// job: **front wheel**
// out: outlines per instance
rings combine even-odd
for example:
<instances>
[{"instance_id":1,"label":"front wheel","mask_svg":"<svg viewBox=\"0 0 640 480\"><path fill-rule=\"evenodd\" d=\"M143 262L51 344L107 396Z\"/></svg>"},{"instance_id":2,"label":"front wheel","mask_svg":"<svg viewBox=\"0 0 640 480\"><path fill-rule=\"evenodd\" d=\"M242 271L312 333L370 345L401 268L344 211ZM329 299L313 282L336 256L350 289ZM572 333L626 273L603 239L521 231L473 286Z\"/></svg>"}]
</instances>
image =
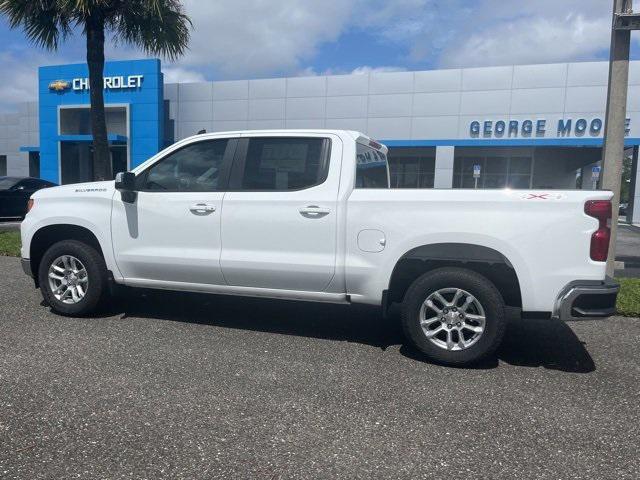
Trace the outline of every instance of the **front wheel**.
<instances>
[{"instance_id":1,"label":"front wheel","mask_svg":"<svg viewBox=\"0 0 640 480\"><path fill-rule=\"evenodd\" d=\"M74 240L66 240L54 244L45 253L40 263L38 275L40 287L44 300L48 303L52 310L63 315L74 316L82 316L87 315L95 311L105 296L108 290L106 265L100 253L90 245Z\"/></svg>"},{"instance_id":2,"label":"front wheel","mask_svg":"<svg viewBox=\"0 0 640 480\"><path fill-rule=\"evenodd\" d=\"M460 366L472 364L492 354L502 341L506 327L505 305L501 295L492 282L485 277L473 271L460 268L447 267L434 270L423 275L413 282L406 293L402 305L402 322L405 335L411 343L430 358L440 363Z\"/></svg>"}]
</instances>

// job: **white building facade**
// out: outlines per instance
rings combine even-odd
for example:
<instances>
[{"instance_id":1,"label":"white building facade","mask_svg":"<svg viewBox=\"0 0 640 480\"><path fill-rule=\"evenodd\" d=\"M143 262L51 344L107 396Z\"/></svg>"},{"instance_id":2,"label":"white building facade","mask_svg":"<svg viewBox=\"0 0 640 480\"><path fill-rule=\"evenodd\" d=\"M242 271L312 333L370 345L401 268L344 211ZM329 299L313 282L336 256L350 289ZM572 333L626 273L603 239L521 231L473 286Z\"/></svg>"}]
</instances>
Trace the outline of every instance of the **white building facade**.
<instances>
[{"instance_id":1,"label":"white building facade","mask_svg":"<svg viewBox=\"0 0 640 480\"><path fill-rule=\"evenodd\" d=\"M106 105L112 104L118 131L109 132L118 168L133 167L158 148L199 132L281 128L341 128L361 131L389 146L394 188L528 188L553 189L594 188L601 157L608 75L608 62L591 62L345 75L163 84L161 72L151 80L150 64L159 60L108 62L107 67L118 71L126 92L107 86ZM78 118L81 113L53 115L48 109L88 108L88 96L69 88L67 92L51 88L54 77L75 86L74 69L87 66L42 67L38 102L24 103L17 113L0 116L0 174L40 176L59 183L84 180L90 169L82 166L90 160L90 135L73 132L63 118ZM631 62L626 143L631 170L629 186L633 220L640 223L640 194L637 152L640 141L640 62ZM149 143L141 132L145 128L161 133ZM43 117L58 118L58 126L40 122Z\"/></svg>"}]
</instances>

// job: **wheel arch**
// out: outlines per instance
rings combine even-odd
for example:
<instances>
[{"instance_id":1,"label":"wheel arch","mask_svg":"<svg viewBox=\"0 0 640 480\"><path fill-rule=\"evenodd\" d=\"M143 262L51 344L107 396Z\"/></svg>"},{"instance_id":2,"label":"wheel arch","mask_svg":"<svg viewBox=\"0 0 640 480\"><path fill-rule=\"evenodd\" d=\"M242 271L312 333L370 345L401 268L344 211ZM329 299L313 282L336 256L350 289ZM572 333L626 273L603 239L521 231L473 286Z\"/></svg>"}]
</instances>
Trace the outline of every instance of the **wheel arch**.
<instances>
[{"instance_id":1,"label":"wheel arch","mask_svg":"<svg viewBox=\"0 0 640 480\"><path fill-rule=\"evenodd\" d=\"M89 229L85 227L73 224L54 224L41 227L32 235L29 250L30 267L34 278L37 284L39 266L43 256L47 249L57 242L65 240L75 240L80 241L89 245L96 249L103 259L105 259L104 251L96 235Z\"/></svg>"},{"instance_id":2,"label":"wheel arch","mask_svg":"<svg viewBox=\"0 0 640 480\"><path fill-rule=\"evenodd\" d=\"M488 278L496 287L502 296L507 306L522 308L521 284L513 264L504 254L493 248L481 245L468 243L442 242L417 246L406 252L398 259L393 268L385 298L385 305L402 301L407 290L413 281L423 274L436 268L449 267L465 268L476 272Z\"/></svg>"}]
</instances>

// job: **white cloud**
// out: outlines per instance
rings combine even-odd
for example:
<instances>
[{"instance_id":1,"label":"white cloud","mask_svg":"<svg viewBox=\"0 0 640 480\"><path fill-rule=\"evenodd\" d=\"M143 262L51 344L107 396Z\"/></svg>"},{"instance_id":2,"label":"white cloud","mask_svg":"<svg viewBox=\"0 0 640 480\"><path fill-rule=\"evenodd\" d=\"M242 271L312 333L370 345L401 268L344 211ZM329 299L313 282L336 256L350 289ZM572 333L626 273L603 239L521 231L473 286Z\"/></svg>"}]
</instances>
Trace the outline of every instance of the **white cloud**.
<instances>
[{"instance_id":1,"label":"white cloud","mask_svg":"<svg viewBox=\"0 0 640 480\"><path fill-rule=\"evenodd\" d=\"M560 62L593 59L608 49L610 38L610 16L606 15L607 9L589 7L600 7L604 2L592 5L594 2L585 1L580 3L579 8L573 2L573 8L565 3L563 10L556 5L555 9L537 11L530 8L527 15L499 19L494 22L489 21L470 33L463 41L454 43L443 50L440 60L441 64L447 66L471 66Z\"/></svg>"},{"instance_id":2,"label":"white cloud","mask_svg":"<svg viewBox=\"0 0 640 480\"><path fill-rule=\"evenodd\" d=\"M178 64L182 67L212 72L219 76L241 77L283 74L314 75L318 73L314 67L308 65L321 44L338 40L343 33L361 30L377 38L380 42L394 44L407 52L404 58L385 59L418 68L425 63L443 66L471 66L568 61L599 58L608 49L611 12L611 3L603 0L479 0L472 2L464 0L326 0L320 4L317 0L220 0L214 3L197 0L185 0L185 8L195 23L190 50ZM326 69L322 74L345 73L339 66L341 59L336 58L336 67ZM405 67L373 67L381 70Z\"/></svg>"},{"instance_id":3,"label":"white cloud","mask_svg":"<svg viewBox=\"0 0 640 480\"><path fill-rule=\"evenodd\" d=\"M23 102L36 100L38 93L38 66L51 63L51 57L36 51L5 51L0 53L0 86L0 112L16 112L16 104Z\"/></svg>"},{"instance_id":4,"label":"white cloud","mask_svg":"<svg viewBox=\"0 0 640 480\"><path fill-rule=\"evenodd\" d=\"M203 74L197 71L183 68L176 66L170 66L168 67L163 67L162 69L164 76L164 81L167 83L185 83L202 82L207 81Z\"/></svg>"},{"instance_id":5,"label":"white cloud","mask_svg":"<svg viewBox=\"0 0 640 480\"><path fill-rule=\"evenodd\" d=\"M611 16L611 2L602 0L508 0L479 0L473 3L463 0L449 0L444 2L432 0L399 0L395 2L377 0L382 6L368 16L368 21L379 27L381 36L388 41L403 45L408 50L407 63L419 64L426 61L442 66L477 66L571 61L601 58L609 48Z\"/></svg>"},{"instance_id":6,"label":"white cloud","mask_svg":"<svg viewBox=\"0 0 640 480\"><path fill-rule=\"evenodd\" d=\"M404 67L394 66L381 66L377 67L367 66L361 66L354 69L349 73L359 75L365 74L378 73L399 72L408 70Z\"/></svg>"},{"instance_id":7,"label":"white cloud","mask_svg":"<svg viewBox=\"0 0 640 480\"><path fill-rule=\"evenodd\" d=\"M309 66L303 69L296 72L295 72L294 76L301 77L317 76L322 75L329 75L333 74L333 70L326 70L322 72L317 72L314 68Z\"/></svg>"},{"instance_id":8,"label":"white cloud","mask_svg":"<svg viewBox=\"0 0 640 480\"><path fill-rule=\"evenodd\" d=\"M330 68L318 73L313 67L307 67L296 72L295 75L300 77L307 76L338 75L352 74L356 75L360 75L374 73L381 73L405 71L408 70L404 67L396 66L381 66L375 67L364 65L355 68L351 70L347 70L339 68Z\"/></svg>"},{"instance_id":9,"label":"white cloud","mask_svg":"<svg viewBox=\"0 0 640 480\"><path fill-rule=\"evenodd\" d=\"M441 66L472 66L602 59L609 47L612 2L603 0L477 0L473 2L462 0L362 0L357 9L358 15L351 19L350 25L358 23L370 33L374 32L381 42L397 45L407 51L404 60L411 68L418 68L425 63Z\"/></svg>"},{"instance_id":10,"label":"white cloud","mask_svg":"<svg viewBox=\"0 0 640 480\"><path fill-rule=\"evenodd\" d=\"M224 76L252 76L269 74L275 72L296 72L303 60L312 59L320 43L337 40L352 17L353 8L357 0L326 0L321 3L315 0L220 0L213 2L198 0L185 0L185 8L194 24L189 52L179 61L179 65L192 68L210 68Z\"/></svg>"},{"instance_id":11,"label":"white cloud","mask_svg":"<svg viewBox=\"0 0 640 480\"><path fill-rule=\"evenodd\" d=\"M451 0L232 0L184 0L184 6L194 23L189 52L175 63L162 62L167 82L191 82L214 78L243 78L272 76L378 72L439 67L496 65L602 59L608 53L611 4L609 0ZM0 80L4 86L0 94L0 109L23 99L33 99L36 93L35 82L38 65L51 63L52 56L30 46L25 41L18 46L5 45L0 57ZM382 51L400 52L397 56L380 58L380 63L387 66L366 65L350 70L340 66L353 62L354 49L351 44L345 57L335 48L335 65L320 71L312 65L316 54L323 44L340 40L344 34L366 32L374 41L363 47L375 52L377 44L383 45ZM65 56L76 61L84 61L84 45L80 34L61 48ZM138 58L144 55L134 49L108 43L106 56L111 59ZM62 56L53 56L62 63Z\"/></svg>"}]
</instances>

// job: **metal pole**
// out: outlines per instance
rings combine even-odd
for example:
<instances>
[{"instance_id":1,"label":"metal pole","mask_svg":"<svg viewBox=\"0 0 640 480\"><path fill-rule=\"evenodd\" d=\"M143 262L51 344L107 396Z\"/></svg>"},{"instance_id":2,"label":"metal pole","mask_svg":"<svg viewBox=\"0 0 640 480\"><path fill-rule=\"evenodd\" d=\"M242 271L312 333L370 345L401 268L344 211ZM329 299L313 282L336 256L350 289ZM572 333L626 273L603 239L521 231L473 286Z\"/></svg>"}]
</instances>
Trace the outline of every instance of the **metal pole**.
<instances>
[{"instance_id":1,"label":"metal pole","mask_svg":"<svg viewBox=\"0 0 640 480\"><path fill-rule=\"evenodd\" d=\"M611 190L614 194L612 201L613 216L611 224L611 238L607 263L607 275L613 276L615 268L615 259L619 202L622 167L624 152L624 141L626 125L626 109L628 82L630 42L630 30L615 29L616 14L631 12L632 6L632 0L613 0L613 14L608 89L604 135L602 189Z\"/></svg>"},{"instance_id":2,"label":"metal pole","mask_svg":"<svg viewBox=\"0 0 640 480\"><path fill-rule=\"evenodd\" d=\"M638 146L634 146L633 149L632 165L631 174L631 180L626 218L627 222L631 224L633 223L633 215L636 208L640 211L640 204L638 205L635 204L635 200L636 192L640 187L638 183L638 170L639 166L638 157Z\"/></svg>"}]
</instances>

